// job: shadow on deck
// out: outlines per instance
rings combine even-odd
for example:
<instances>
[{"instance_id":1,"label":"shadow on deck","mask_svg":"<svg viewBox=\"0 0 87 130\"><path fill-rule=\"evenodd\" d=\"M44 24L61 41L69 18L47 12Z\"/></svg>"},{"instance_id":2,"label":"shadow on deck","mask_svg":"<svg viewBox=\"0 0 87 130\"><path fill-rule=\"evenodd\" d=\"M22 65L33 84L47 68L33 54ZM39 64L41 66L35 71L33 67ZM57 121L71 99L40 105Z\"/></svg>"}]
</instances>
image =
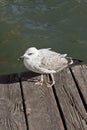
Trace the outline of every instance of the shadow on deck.
<instances>
[{"instance_id":1,"label":"shadow on deck","mask_svg":"<svg viewBox=\"0 0 87 130\"><path fill-rule=\"evenodd\" d=\"M87 130L87 66L85 65L78 65L80 66L75 66L71 68L68 68L54 75L56 83L53 87L49 88L46 85L47 78L44 74L44 79L45 81L42 87L34 84L33 80L36 79L40 79L40 75L37 74L32 72L25 72L20 74L16 74L2 75L0 77L0 130Z\"/></svg>"}]
</instances>

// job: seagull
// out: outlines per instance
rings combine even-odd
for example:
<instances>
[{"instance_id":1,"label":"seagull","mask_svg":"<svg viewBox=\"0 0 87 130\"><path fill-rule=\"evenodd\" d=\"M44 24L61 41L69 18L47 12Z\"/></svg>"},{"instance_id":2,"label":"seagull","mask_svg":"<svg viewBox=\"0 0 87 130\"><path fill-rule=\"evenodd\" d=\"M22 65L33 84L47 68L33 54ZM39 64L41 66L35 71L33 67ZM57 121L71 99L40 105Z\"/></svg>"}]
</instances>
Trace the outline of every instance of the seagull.
<instances>
[{"instance_id":1,"label":"seagull","mask_svg":"<svg viewBox=\"0 0 87 130\"><path fill-rule=\"evenodd\" d=\"M25 52L20 58L21 59L23 59L24 64L27 69L37 73L41 74L41 80L39 82L42 86L43 82L43 75L46 74L50 74L52 81L52 83L47 86L50 87L54 85L55 83L54 76L53 74L58 72L64 69L65 68L70 66L74 64L77 60L67 56L67 54L61 54L51 50L51 48L39 49L38 49L34 47L29 47L31 48L28 48ZM78 61L80 61L79 59Z\"/></svg>"}]
</instances>

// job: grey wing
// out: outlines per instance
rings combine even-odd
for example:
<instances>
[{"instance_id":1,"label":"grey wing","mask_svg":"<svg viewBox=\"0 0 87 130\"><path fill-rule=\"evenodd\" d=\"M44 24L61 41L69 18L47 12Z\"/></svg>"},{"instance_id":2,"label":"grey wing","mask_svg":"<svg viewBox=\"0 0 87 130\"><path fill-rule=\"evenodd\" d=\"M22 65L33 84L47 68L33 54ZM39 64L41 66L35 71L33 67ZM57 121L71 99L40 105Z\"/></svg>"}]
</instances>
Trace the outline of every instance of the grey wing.
<instances>
[{"instance_id":1,"label":"grey wing","mask_svg":"<svg viewBox=\"0 0 87 130\"><path fill-rule=\"evenodd\" d=\"M48 55L47 57L43 57L41 61L41 65L39 66L46 68L50 70L54 70L59 71L68 66L68 62L66 58L66 57L65 53L64 55L54 54L52 55Z\"/></svg>"},{"instance_id":2,"label":"grey wing","mask_svg":"<svg viewBox=\"0 0 87 130\"><path fill-rule=\"evenodd\" d=\"M51 48L48 48L44 49L39 49L39 52L40 56L44 57L42 56L46 57L45 56L47 57L48 55L49 57L52 56L50 57L57 55L61 55L61 54L51 50Z\"/></svg>"},{"instance_id":3,"label":"grey wing","mask_svg":"<svg viewBox=\"0 0 87 130\"><path fill-rule=\"evenodd\" d=\"M51 48L46 48L42 49L38 49L41 51L46 50L51 50Z\"/></svg>"},{"instance_id":4,"label":"grey wing","mask_svg":"<svg viewBox=\"0 0 87 130\"><path fill-rule=\"evenodd\" d=\"M40 48L39 53L42 58L45 57L47 57L51 59L51 57L58 56L56 55L61 55L61 54L54 51L49 50L52 48L47 48L45 49L41 49ZM64 55L66 55L65 53Z\"/></svg>"}]
</instances>

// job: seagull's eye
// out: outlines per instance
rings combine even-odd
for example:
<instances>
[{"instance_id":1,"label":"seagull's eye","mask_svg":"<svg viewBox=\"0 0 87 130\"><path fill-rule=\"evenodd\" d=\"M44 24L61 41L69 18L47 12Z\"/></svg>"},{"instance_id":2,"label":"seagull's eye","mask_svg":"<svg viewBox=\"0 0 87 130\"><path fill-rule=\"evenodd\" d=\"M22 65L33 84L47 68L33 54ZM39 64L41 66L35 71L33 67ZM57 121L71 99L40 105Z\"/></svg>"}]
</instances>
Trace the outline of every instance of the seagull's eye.
<instances>
[{"instance_id":1,"label":"seagull's eye","mask_svg":"<svg viewBox=\"0 0 87 130\"><path fill-rule=\"evenodd\" d=\"M32 55L34 53L28 53L28 55Z\"/></svg>"}]
</instances>

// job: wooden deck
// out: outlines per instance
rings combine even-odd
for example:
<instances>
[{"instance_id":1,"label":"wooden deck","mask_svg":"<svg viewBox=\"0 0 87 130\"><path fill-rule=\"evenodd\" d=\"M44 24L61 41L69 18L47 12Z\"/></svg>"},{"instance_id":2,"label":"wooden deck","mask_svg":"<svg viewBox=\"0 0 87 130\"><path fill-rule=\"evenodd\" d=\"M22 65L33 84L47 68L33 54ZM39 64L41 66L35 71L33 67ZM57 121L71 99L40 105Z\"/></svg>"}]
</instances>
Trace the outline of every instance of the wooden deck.
<instances>
[{"instance_id":1,"label":"wooden deck","mask_svg":"<svg viewBox=\"0 0 87 130\"><path fill-rule=\"evenodd\" d=\"M87 130L87 66L85 65L80 66L80 65L74 67L70 69L68 68L54 75L56 83L53 87L49 88L46 87L46 83L45 82L43 86L35 86L33 80L38 78L39 80L40 76L36 74L31 72L27 72L19 74L15 74L7 75L0 76L0 130ZM44 76L45 81L47 80L47 76Z\"/></svg>"}]
</instances>

